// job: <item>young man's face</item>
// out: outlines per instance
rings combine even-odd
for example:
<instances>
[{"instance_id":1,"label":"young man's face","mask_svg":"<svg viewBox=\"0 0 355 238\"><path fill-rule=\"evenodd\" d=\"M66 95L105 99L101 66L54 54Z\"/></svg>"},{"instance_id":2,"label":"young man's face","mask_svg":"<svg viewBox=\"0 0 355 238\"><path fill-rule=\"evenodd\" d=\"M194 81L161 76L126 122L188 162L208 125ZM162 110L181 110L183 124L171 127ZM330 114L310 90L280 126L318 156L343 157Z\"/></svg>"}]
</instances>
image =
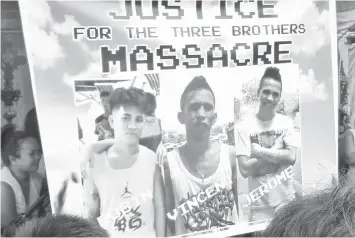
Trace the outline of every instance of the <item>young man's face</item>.
<instances>
[{"instance_id":1,"label":"young man's face","mask_svg":"<svg viewBox=\"0 0 355 238\"><path fill-rule=\"evenodd\" d=\"M122 106L118 108L114 108L111 115L109 120L112 128L113 128L115 137L116 139L125 143L128 145L138 144L145 124L145 116L143 112L139 108L135 106L128 105L126 106Z\"/></svg>"},{"instance_id":2,"label":"young man's face","mask_svg":"<svg viewBox=\"0 0 355 238\"><path fill-rule=\"evenodd\" d=\"M29 137L24 139L20 142L19 149L18 157L14 160L14 162L18 168L19 168L23 171L30 172L34 172L38 170L40 161L42 158L42 152L37 140L31 137Z\"/></svg>"},{"instance_id":3,"label":"young man's face","mask_svg":"<svg viewBox=\"0 0 355 238\"><path fill-rule=\"evenodd\" d=\"M101 99L101 105L103 106L105 113L109 113L110 109L109 102L109 98L111 97L107 96L103 96L99 99Z\"/></svg>"},{"instance_id":4,"label":"young man's face","mask_svg":"<svg viewBox=\"0 0 355 238\"><path fill-rule=\"evenodd\" d=\"M200 90L193 91L187 94L185 101L183 111L179 115L179 121L183 124L185 124L186 132L193 136L197 139L202 138L209 135L211 128L215 122L217 116L215 112L214 98L212 92L208 90L204 89L198 89Z\"/></svg>"},{"instance_id":5,"label":"young man's face","mask_svg":"<svg viewBox=\"0 0 355 238\"><path fill-rule=\"evenodd\" d=\"M281 98L281 83L271 78L265 78L263 82L262 83L259 93L260 108L271 110L276 110Z\"/></svg>"}]
</instances>

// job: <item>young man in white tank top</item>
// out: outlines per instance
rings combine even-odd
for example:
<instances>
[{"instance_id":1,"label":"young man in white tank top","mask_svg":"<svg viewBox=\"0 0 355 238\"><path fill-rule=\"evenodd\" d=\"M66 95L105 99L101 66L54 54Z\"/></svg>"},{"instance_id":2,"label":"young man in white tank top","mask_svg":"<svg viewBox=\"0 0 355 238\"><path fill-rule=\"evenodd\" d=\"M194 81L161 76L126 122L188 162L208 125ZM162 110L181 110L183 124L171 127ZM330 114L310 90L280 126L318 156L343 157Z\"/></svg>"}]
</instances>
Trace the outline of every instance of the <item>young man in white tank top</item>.
<instances>
[{"instance_id":1,"label":"young man in white tank top","mask_svg":"<svg viewBox=\"0 0 355 238\"><path fill-rule=\"evenodd\" d=\"M236 170L236 157L234 149L228 145L216 142L212 142L210 138L210 131L217 118L215 111L215 98L212 90L203 76L197 76L188 85L182 95L180 103L181 110L178 114L178 119L180 123L185 125L187 141L185 145L168 153L164 162L165 185L167 210L167 222L171 235L180 235L188 233L214 229L236 224L238 217L236 206L237 193L235 176Z\"/></svg>"},{"instance_id":2,"label":"young man in white tank top","mask_svg":"<svg viewBox=\"0 0 355 238\"><path fill-rule=\"evenodd\" d=\"M144 93L141 89L131 88L127 89L119 88L112 92L110 99L110 104L111 114L109 117L109 121L114 131L115 139L114 145L99 153L95 153L90 156L90 165L84 183L84 215L90 219L96 221L114 237L160 237L165 236L165 218L163 188L161 174L156 165L156 155L150 150L145 147L139 145L139 139L143 129L145 121L146 104Z\"/></svg>"}]
</instances>

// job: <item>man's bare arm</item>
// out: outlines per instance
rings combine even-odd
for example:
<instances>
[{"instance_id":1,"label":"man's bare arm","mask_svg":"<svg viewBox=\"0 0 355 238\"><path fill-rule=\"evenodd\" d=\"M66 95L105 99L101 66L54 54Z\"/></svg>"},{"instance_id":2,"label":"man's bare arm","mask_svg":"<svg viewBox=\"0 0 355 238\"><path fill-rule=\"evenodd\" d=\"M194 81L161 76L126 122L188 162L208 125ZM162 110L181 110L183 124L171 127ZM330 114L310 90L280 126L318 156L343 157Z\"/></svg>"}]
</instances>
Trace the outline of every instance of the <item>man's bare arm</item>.
<instances>
[{"instance_id":1,"label":"man's bare arm","mask_svg":"<svg viewBox=\"0 0 355 238\"><path fill-rule=\"evenodd\" d=\"M253 158L249 158L248 156L242 155L237 156L237 157L239 168L240 171L243 177L246 178L251 176L255 177L262 176L269 173L275 173L279 167L278 167L271 163L266 161L260 160Z\"/></svg>"},{"instance_id":2,"label":"man's bare arm","mask_svg":"<svg viewBox=\"0 0 355 238\"><path fill-rule=\"evenodd\" d=\"M281 165L294 165L296 160L296 148L292 146L286 146L285 149L278 150L273 148L268 148L260 147L262 146L256 144L252 144L252 157L270 162L274 164Z\"/></svg>"},{"instance_id":3,"label":"man's bare arm","mask_svg":"<svg viewBox=\"0 0 355 238\"><path fill-rule=\"evenodd\" d=\"M154 223L157 237L165 237L166 235L166 214L164 194L164 187L161 170L159 166L156 166L156 168L154 176L154 206L155 216Z\"/></svg>"},{"instance_id":4,"label":"man's bare arm","mask_svg":"<svg viewBox=\"0 0 355 238\"><path fill-rule=\"evenodd\" d=\"M100 199L98 191L90 175L84 180L84 198L83 196L84 204L84 216L88 219L98 223L97 219L100 215Z\"/></svg>"}]
</instances>

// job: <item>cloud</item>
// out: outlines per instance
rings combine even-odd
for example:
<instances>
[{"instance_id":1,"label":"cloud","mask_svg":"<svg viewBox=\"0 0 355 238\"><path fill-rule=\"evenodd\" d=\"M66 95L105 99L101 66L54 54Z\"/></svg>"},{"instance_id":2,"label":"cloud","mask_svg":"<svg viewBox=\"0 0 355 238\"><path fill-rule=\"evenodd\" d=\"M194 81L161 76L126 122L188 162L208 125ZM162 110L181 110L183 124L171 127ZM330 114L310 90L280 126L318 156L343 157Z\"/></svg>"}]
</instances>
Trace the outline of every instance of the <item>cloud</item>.
<instances>
[{"instance_id":1,"label":"cloud","mask_svg":"<svg viewBox=\"0 0 355 238\"><path fill-rule=\"evenodd\" d=\"M319 83L315 80L315 76L313 70L309 70L307 75L300 72L300 93L302 102L309 102L319 100L327 100L328 96L325 85L323 83Z\"/></svg>"},{"instance_id":2,"label":"cloud","mask_svg":"<svg viewBox=\"0 0 355 238\"><path fill-rule=\"evenodd\" d=\"M80 25L73 16L66 15L63 22L56 22L53 18L49 4L43 0L38 0L34 1L22 1L20 4L21 10L21 14L24 24L24 31L26 40L27 48L32 54L34 66L44 70L53 67L59 59L66 57L65 51L59 40L60 36L71 35L72 27ZM80 44L85 50L88 47L84 44Z\"/></svg>"},{"instance_id":3,"label":"cloud","mask_svg":"<svg viewBox=\"0 0 355 238\"><path fill-rule=\"evenodd\" d=\"M292 52L294 54L298 54L302 53L304 54L313 56L320 48L330 43L330 27L332 18L330 16L329 10L325 10L320 13L317 7L315 1L301 1L303 2L291 0L279 1L278 6L278 17L279 15L278 22L283 23L304 24L306 28L306 33L302 35L296 35L292 36L293 43Z\"/></svg>"}]
</instances>

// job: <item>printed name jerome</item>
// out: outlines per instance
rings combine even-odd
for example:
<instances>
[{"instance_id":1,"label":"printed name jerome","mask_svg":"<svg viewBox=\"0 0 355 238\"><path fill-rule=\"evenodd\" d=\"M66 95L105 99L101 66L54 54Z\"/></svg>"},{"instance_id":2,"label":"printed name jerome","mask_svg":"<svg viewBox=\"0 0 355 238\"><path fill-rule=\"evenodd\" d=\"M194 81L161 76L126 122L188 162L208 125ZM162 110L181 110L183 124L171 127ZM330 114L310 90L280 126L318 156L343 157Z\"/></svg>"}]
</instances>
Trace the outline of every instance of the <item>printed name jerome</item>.
<instances>
[{"instance_id":1,"label":"printed name jerome","mask_svg":"<svg viewBox=\"0 0 355 238\"><path fill-rule=\"evenodd\" d=\"M249 203L244 206L249 206L253 202L257 201L259 199L264 195L268 193L282 183L282 181L285 181L292 178L294 175L292 172L292 166L290 166L287 168L279 174L278 174L273 178L269 179L267 183L263 184L256 189L249 193L246 197Z\"/></svg>"}]
</instances>

